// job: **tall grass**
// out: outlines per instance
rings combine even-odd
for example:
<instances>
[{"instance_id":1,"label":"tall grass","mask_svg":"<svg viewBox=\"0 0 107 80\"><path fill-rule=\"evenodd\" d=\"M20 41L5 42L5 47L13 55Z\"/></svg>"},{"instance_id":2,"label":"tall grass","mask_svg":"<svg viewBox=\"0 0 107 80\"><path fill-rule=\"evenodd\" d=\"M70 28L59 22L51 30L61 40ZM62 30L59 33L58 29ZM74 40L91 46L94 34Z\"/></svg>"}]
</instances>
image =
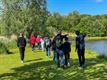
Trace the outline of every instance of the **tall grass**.
<instances>
[{"instance_id":1,"label":"tall grass","mask_svg":"<svg viewBox=\"0 0 107 80\"><path fill-rule=\"evenodd\" d=\"M9 51L7 45L7 44L2 41L0 41L0 53L8 53Z\"/></svg>"},{"instance_id":2,"label":"tall grass","mask_svg":"<svg viewBox=\"0 0 107 80\"><path fill-rule=\"evenodd\" d=\"M10 49L16 48L17 47L16 42L15 40L7 40L1 39L0 42L0 54L9 54L10 53Z\"/></svg>"}]
</instances>

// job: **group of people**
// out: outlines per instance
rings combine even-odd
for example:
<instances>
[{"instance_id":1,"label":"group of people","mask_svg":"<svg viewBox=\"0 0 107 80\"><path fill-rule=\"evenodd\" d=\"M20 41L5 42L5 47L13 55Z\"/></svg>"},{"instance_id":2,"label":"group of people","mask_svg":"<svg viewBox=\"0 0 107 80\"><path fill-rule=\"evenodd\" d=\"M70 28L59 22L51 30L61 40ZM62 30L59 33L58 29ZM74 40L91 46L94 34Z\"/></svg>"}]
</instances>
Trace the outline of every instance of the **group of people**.
<instances>
[{"instance_id":1,"label":"group of people","mask_svg":"<svg viewBox=\"0 0 107 80\"><path fill-rule=\"evenodd\" d=\"M58 33L52 40L48 35L44 36L40 37L41 36L36 36L32 34L30 37L29 41L32 48L32 51L35 51L35 43L37 43L38 49L38 50L43 49L41 50L46 51L46 56L50 56L51 50L52 48L53 54L53 59L59 68L60 67L65 68L70 66L70 58L71 46L71 42L70 42L68 37L66 33L66 35L62 35L61 31L60 33L59 31ZM79 33L81 32L77 31L76 32L76 41L75 39L76 43L76 50L74 51L77 51L79 60L80 67L78 68L82 69L84 65L85 61L85 40L84 42L85 35ZM23 33L20 33L20 35L17 41L17 45L19 48L21 59L21 63L23 63L24 57L24 53L26 45L26 40L23 35Z\"/></svg>"},{"instance_id":2,"label":"group of people","mask_svg":"<svg viewBox=\"0 0 107 80\"><path fill-rule=\"evenodd\" d=\"M35 44L37 44L38 48L38 50L42 50L41 49L44 51L46 51L46 55L49 56L50 56L50 52L51 44L51 40L48 35L42 36L43 37L38 36L36 37L32 34L30 37L29 41L32 48L32 51L35 51Z\"/></svg>"}]
</instances>

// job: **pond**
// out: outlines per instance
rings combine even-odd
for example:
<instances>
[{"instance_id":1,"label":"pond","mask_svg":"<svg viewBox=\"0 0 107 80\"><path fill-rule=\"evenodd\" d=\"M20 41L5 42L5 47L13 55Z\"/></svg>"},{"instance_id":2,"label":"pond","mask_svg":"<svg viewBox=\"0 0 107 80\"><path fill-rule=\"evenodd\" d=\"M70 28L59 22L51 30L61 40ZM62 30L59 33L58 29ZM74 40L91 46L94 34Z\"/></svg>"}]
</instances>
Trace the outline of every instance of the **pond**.
<instances>
[{"instance_id":1,"label":"pond","mask_svg":"<svg viewBox=\"0 0 107 80\"><path fill-rule=\"evenodd\" d=\"M90 41L86 42L86 48L92 51L96 52L101 55L106 55L107 57L107 40L99 40L95 41Z\"/></svg>"}]
</instances>

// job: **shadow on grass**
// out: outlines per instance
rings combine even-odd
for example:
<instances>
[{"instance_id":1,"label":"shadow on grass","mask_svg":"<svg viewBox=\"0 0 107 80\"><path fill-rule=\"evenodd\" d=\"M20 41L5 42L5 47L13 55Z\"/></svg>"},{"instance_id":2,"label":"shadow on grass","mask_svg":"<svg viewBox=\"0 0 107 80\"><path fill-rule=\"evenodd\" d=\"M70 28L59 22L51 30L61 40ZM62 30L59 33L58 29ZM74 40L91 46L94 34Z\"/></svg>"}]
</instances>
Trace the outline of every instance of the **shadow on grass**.
<instances>
[{"instance_id":1,"label":"shadow on grass","mask_svg":"<svg viewBox=\"0 0 107 80\"><path fill-rule=\"evenodd\" d=\"M38 62L32 63L28 65L25 65L21 67L11 69L15 72L12 73L8 73L2 74L0 76L0 80L9 80L7 79L12 80L91 80L89 79L93 80L98 79L102 80L106 80L107 79L106 75L107 75L106 71L107 73L107 71L106 67L104 65L100 65L103 63L103 60L95 59L91 58L93 59L87 59L86 64L86 66L84 70L78 70L78 60L76 59L71 60L72 64L71 67L68 68L63 70L64 69L58 68L57 68L53 61L48 61Z\"/></svg>"},{"instance_id":2,"label":"shadow on grass","mask_svg":"<svg viewBox=\"0 0 107 80\"><path fill-rule=\"evenodd\" d=\"M25 61L25 64L27 62L31 62L36 61L43 60L43 58L38 58L40 59L37 59Z\"/></svg>"}]
</instances>

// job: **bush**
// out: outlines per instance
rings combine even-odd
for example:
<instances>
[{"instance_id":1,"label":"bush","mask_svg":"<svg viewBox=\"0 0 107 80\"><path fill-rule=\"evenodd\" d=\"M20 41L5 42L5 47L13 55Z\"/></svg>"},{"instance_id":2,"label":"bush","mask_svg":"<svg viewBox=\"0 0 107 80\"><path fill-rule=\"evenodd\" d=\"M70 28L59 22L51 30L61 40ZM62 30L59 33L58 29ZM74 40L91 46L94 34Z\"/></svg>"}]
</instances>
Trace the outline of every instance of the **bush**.
<instances>
[{"instance_id":1,"label":"bush","mask_svg":"<svg viewBox=\"0 0 107 80\"><path fill-rule=\"evenodd\" d=\"M15 40L11 40L13 41L10 41L7 43L8 49L12 49L17 47L17 44Z\"/></svg>"},{"instance_id":2,"label":"bush","mask_svg":"<svg viewBox=\"0 0 107 80\"><path fill-rule=\"evenodd\" d=\"M9 52L9 51L6 44L2 41L0 41L0 52L1 54L5 53L8 54Z\"/></svg>"},{"instance_id":3,"label":"bush","mask_svg":"<svg viewBox=\"0 0 107 80\"><path fill-rule=\"evenodd\" d=\"M4 39L0 39L0 54L6 53L4 54L10 54L10 51L9 50L17 47L16 41L14 40Z\"/></svg>"}]
</instances>

